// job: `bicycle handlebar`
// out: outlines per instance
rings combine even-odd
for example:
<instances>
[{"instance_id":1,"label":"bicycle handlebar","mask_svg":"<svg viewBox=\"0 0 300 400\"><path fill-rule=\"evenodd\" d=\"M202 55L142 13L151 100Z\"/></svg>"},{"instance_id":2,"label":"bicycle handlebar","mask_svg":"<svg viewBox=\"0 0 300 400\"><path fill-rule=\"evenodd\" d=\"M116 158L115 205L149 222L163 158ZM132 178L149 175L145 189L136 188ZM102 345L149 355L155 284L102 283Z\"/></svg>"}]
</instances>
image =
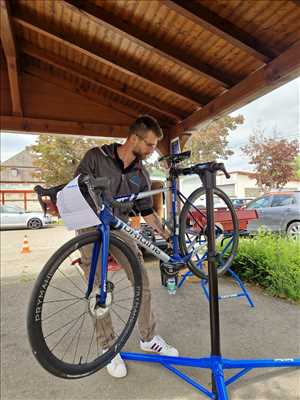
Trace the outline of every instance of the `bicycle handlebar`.
<instances>
[{"instance_id":1,"label":"bicycle handlebar","mask_svg":"<svg viewBox=\"0 0 300 400\"><path fill-rule=\"evenodd\" d=\"M225 167L224 163L219 163L212 161L214 162L202 163L196 164L190 167L182 168L176 168L176 171L178 175L202 174L207 170L212 172L217 171L222 171L228 180L230 176Z\"/></svg>"}]
</instances>

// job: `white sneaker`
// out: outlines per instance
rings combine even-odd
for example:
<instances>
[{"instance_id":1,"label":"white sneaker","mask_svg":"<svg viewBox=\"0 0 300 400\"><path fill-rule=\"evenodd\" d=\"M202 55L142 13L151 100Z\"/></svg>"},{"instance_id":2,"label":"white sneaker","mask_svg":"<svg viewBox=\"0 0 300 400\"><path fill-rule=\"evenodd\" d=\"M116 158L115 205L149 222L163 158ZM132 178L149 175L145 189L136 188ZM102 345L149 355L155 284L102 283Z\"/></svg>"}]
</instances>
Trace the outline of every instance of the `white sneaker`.
<instances>
[{"instance_id":1,"label":"white sneaker","mask_svg":"<svg viewBox=\"0 0 300 400\"><path fill-rule=\"evenodd\" d=\"M107 370L109 374L110 375L115 378L122 378L126 376L127 374L127 370L126 365L124 361L121 357L118 353L106 367ZM103 350L103 354L104 353L108 350Z\"/></svg>"},{"instance_id":2,"label":"white sneaker","mask_svg":"<svg viewBox=\"0 0 300 400\"><path fill-rule=\"evenodd\" d=\"M179 354L177 349L167 344L164 340L164 339L157 335L151 340L151 341L147 342L140 340L140 347L142 351L149 352L158 353L161 355L178 357Z\"/></svg>"}]
</instances>

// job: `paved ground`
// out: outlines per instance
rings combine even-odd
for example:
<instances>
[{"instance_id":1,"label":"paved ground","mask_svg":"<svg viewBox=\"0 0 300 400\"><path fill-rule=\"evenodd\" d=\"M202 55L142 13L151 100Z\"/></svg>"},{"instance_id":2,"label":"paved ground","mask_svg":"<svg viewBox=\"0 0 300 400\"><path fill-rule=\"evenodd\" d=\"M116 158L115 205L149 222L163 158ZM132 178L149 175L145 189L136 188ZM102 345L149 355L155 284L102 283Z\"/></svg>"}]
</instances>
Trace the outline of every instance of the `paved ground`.
<instances>
[{"instance_id":1,"label":"paved ground","mask_svg":"<svg viewBox=\"0 0 300 400\"><path fill-rule=\"evenodd\" d=\"M38 400L42 399L71 400L81 399L114 400L192 400L204 398L201 394L159 365L128 363L129 374L126 379L116 380L107 375L105 369L85 379L68 381L53 377L42 369L37 363L31 353L26 336L26 309L35 276L52 252L73 235L62 227L58 227L37 231L9 231L1 232L1 353L1 400ZM222 354L228 358L285 358L300 355L300 317L299 306L266 296L258 288L251 288L250 292L256 306L251 310L244 299L222 301L220 306L221 316ZM158 321L158 333L165 337L180 350L181 355L195 357L209 355L210 338L209 333L208 305L197 284L188 283L171 298L160 285L160 278L156 263L148 262L148 268L153 290L153 301ZM234 400L300 400L300 371L295 369L264 369L252 371L230 387L230 398ZM183 369L204 385L208 385L210 380L209 374L203 370ZM32 252L28 255L21 255L20 250L25 232L27 234ZM126 345L126 351L138 351L136 331ZM221 279L220 290L226 293L233 289L229 279Z\"/></svg>"}]
</instances>

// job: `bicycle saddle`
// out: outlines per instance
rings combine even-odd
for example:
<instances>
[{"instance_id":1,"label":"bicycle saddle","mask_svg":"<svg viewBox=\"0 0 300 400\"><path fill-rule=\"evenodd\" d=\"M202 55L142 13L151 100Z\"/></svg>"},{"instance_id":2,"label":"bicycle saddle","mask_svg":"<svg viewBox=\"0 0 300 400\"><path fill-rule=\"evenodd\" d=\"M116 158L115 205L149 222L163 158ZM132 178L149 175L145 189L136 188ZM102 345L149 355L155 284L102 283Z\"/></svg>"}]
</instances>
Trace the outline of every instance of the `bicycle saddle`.
<instances>
[{"instance_id":1,"label":"bicycle saddle","mask_svg":"<svg viewBox=\"0 0 300 400\"><path fill-rule=\"evenodd\" d=\"M186 151L181 153L175 154L171 154L164 156L163 156L158 160L159 162L163 161L167 161L169 163L175 164L183 161L189 158L190 158L191 152L192 151Z\"/></svg>"}]
</instances>

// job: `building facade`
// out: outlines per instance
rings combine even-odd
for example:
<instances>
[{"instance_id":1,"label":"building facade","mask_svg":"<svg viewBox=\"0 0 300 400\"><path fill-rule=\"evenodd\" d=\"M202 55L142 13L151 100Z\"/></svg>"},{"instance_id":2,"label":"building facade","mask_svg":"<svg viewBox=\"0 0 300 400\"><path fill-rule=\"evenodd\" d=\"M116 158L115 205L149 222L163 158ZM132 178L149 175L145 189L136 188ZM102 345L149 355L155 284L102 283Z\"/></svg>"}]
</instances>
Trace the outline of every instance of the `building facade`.
<instances>
[{"instance_id":1,"label":"building facade","mask_svg":"<svg viewBox=\"0 0 300 400\"><path fill-rule=\"evenodd\" d=\"M225 192L229 197L236 198L255 198L261 195L263 193L257 185L255 177L253 172L241 171L231 171L230 174L230 179L226 179L225 175L223 173L217 175L217 186ZM202 186L200 179L194 176L186 176L180 178L180 189L185 196L187 196L193 192L196 188ZM300 190L300 181L291 181L283 188L286 190Z\"/></svg>"},{"instance_id":2,"label":"building facade","mask_svg":"<svg viewBox=\"0 0 300 400\"><path fill-rule=\"evenodd\" d=\"M24 150L12 157L2 163L1 162L0 179L1 204L7 204L5 203L13 204L30 211L40 211L40 206L37 200L37 195L32 191L35 185L44 183L35 174L39 174L39 169L33 165L33 156L29 146L24 149Z\"/></svg>"}]
</instances>

